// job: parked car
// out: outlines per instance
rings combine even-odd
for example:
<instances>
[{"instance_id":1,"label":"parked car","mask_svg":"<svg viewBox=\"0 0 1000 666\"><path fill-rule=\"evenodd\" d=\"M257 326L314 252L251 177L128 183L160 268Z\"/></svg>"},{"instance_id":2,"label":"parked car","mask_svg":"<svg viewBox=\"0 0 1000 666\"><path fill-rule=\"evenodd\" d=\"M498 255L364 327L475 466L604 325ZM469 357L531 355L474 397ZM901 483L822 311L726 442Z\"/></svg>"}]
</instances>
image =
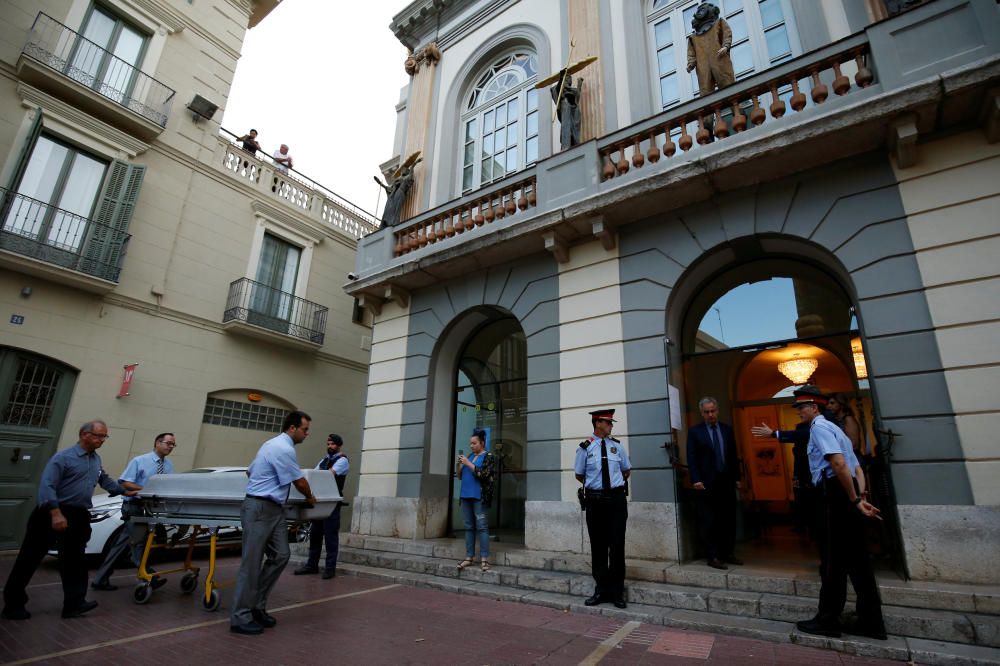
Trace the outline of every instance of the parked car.
<instances>
[{"instance_id":1,"label":"parked car","mask_svg":"<svg viewBox=\"0 0 1000 666\"><path fill-rule=\"evenodd\" d=\"M112 497L102 493L93 498L90 519L92 533L84 551L87 556L99 557L103 561L125 526L121 516L122 496ZM310 522L292 524L289 529L289 540L299 542L309 541ZM246 473L246 467L222 466L197 468L187 471L182 474L213 473ZM219 543L238 543L241 539L241 528L220 529L219 536ZM198 537L198 543L208 543L210 537L206 534ZM122 554L121 565L129 565L128 552ZM176 528L170 527L165 536L171 537ZM49 555L58 555L55 549L49 551Z\"/></svg>"}]
</instances>

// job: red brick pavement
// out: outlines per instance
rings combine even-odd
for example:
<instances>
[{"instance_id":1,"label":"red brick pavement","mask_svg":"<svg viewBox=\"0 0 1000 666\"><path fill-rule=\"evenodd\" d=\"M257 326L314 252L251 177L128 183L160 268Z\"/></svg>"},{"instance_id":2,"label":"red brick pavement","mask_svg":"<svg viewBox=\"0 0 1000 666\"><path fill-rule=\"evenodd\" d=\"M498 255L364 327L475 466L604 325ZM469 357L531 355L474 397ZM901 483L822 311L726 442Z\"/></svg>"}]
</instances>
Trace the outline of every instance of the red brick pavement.
<instances>
[{"instance_id":1,"label":"red brick pavement","mask_svg":"<svg viewBox=\"0 0 1000 666\"><path fill-rule=\"evenodd\" d=\"M134 573L126 570L113 579L119 591L89 593L102 604L84 618L61 620L61 589L54 560L46 560L29 587L31 619L25 622L0 621L0 664L34 659L34 663L105 666L110 663L181 664L218 662L246 666L258 664L470 664L577 664L593 653L602 640L615 633L624 623L604 617L575 614L546 608L424 589L388 585L382 581L344 576L323 582L318 576L294 577L289 570L276 587L270 605L279 625L262 636L236 636L228 631L228 605L232 590L224 590L222 610L210 614L198 607L198 597L180 594L176 575L143 607L130 601ZM803 664L813 666L891 663L801 647L641 625L602 658L600 664L752 664L756 666ZM219 566L222 579L234 577L239 559L225 556ZM0 580L5 580L13 558L0 558Z\"/></svg>"}]
</instances>

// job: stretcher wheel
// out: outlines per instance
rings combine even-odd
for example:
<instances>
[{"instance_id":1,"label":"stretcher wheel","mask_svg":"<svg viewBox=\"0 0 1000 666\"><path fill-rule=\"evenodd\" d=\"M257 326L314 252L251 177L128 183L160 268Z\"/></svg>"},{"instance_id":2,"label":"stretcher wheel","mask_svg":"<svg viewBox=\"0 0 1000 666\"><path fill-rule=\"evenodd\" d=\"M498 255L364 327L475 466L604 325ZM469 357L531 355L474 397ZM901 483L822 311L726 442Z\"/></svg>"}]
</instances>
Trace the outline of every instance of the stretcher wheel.
<instances>
[{"instance_id":1,"label":"stretcher wheel","mask_svg":"<svg viewBox=\"0 0 1000 666\"><path fill-rule=\"evenodd\" d=\"M133 601L137 604L146 604L152 598L153 590L149 583L144 582L136 585L136 586L133 590Z\"/></svg>"},{"instance_id":2,"label":"stretcher wheel","mask_svg":"<svg viewBox=\"0 0 1000 666\"><path fill-rule=\"evenodd\" d=\"M180 587L183 593L189 594L195 591L198 585L198 574L187 573L182 578L180 582Z\"/></svg>"},{"instance_id":3,"label":"stretcher wheel","mask_svg":"<svg viewBox=\"0 0 1000 666\"><path fill-rule=\"evenodd\" d=\"M207 601L204 596L200 599L204 610L210 612L216 611L220 607L221 601L220 595L216 590L212 590Z\"/></svg>"}]
</instances>

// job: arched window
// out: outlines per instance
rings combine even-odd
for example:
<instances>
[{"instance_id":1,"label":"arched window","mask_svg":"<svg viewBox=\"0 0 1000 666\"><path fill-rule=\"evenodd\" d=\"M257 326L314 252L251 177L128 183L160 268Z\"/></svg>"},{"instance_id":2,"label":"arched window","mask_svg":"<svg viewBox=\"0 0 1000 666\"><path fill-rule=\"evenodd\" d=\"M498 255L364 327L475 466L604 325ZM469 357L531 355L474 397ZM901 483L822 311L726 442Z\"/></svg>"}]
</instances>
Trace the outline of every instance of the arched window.
<instances>
[{"instance_id":1,"label":"arched window","mask_svg":"<svg viewBox=\"0 0 1000 666\"><path fill-rule=\"evenodd\" d=\"M714 0L732 31L732 45L730 55L737 78L744 78L791 58L800 52L791 10L787 0ZM696 72L686 73L687 51L687 35L692 32L691 21L700 0L651 0L647 7L647 25L653 63L651 69L656 77L655 88L658 92L660 106L665 109L699 95Z\"/></svg>"},{"instance_id":2,"label":"arched window","mask_svg":"<svg viewBox=\"0 0 1000 666\"><path fill-rule=\"evenodd\" d=\"M463 106L462 125L463 126L461 189L463 194L500 179L536 161L538 156L538 106L537 91L532 86L536 79L537 63L535 54L519 51L504 56L485 69L478 77Z\"/></svg>"}]
</instances>

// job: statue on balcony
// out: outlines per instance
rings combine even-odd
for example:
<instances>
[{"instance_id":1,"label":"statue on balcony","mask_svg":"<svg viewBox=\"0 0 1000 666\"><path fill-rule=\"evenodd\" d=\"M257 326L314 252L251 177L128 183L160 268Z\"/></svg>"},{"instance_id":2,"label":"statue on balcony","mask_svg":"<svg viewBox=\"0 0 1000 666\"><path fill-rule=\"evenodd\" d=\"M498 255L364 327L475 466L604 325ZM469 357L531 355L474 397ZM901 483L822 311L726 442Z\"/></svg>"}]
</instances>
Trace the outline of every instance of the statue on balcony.
<instances>
[{"instance_id":1,"label":"statue on balcony","mask_svg":"<svg viewBox=\"0 0 1000 666\"><path fill-rule=\"evenodd\" d=\"M409 156L406 161L396 169L393 174L391 184L386 184L375 175L374 180L386 191L387 199L382 216L382 226L387 227L392 227L399 224L405 200L414 182L413 171L417 163L421 162L420 150Z\"/></svg>"},{"instance_id":2,"label":"statue on balcony","mask_svg":"<svg viewBox=\"0 0 1000 666\"><path fill-rule=\"evenodd\" d=\"M597 60L596 55L571 64L557 73L535 84L536 89L551 86L550 91L555 107L555 115L560 122L560 149L565 150L580 143L581 131L581 112L579 108L579 103L583 79L579 78L575 87L572 84L572 75Z\"/></svg>"},{"instance_id":3,"label":"statue on balcony","mask_svg":"<svg viewBox=\"0 0 1000 666\"><path fill-rule=\"evenodd\" d=\"M735 82L733 65L729 54L732 43L732 31L725 19L721 17L719 7L709 2L702 2L697 8L692 19L693 32L688 35L687 64L687 71L696 70L700 95L704 96L713 92L716 88L721 89Z\"/></svg>"}]
</instances>

